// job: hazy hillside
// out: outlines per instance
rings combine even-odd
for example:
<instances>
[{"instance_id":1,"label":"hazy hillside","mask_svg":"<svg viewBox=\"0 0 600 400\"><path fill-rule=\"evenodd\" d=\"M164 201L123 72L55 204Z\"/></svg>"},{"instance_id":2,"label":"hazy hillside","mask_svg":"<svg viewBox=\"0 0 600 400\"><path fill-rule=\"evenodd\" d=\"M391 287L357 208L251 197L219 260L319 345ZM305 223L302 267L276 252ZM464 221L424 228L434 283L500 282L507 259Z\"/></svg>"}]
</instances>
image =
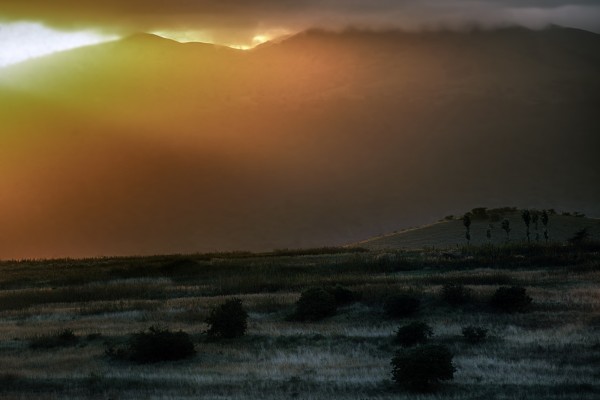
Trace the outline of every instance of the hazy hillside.
<instances>
[{"instance_id":1,"label":"hazy hillside","mask_svg":"<svg viewBox=\"0 0 600 400\"><path fill-rule=\"evenodd\" d=\"M339 34L311 31L246 52L204 44L182 44L148 35L71 51L0 70L0 259L9 257L181 252L242 249L259 250L286 247L342 244L409 226L420 225L478 204L579 210L593 216L600 215L599 121L597 117L600 93L600 35L561 27L540 31L512 28L503 30L456 33L345 32Z\"/></svg>"}]
</instances>

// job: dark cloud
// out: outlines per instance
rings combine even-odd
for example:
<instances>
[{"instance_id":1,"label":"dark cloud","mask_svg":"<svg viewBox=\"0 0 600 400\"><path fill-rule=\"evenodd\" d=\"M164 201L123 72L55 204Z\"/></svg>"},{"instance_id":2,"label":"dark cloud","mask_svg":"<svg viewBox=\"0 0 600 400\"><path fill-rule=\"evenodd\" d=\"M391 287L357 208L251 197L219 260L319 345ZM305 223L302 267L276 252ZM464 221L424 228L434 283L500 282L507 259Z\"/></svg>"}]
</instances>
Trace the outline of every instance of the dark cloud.
<instances>
[{"instance_id":1,"label":"dark cloud","mask_svg":"<svg viewBox=\"0 0 600 400\"><path fill-rule=\"evenodd\" d=\"M596 0L365 0L171 0L53 0L0 0L0 20L39 20L51 25L67 27L93 26L110 30L125 32L158 29L203 29L218 32L245 34L261 29L286 28L290 30L299 30L314 26L338 28L349 25L372 27L396 27L408 29L442 26L455 26L469 22L490 25L513 23L531 26L539 26L552 23L600 31L600 3Z\"/></svg>"}]
</instances>

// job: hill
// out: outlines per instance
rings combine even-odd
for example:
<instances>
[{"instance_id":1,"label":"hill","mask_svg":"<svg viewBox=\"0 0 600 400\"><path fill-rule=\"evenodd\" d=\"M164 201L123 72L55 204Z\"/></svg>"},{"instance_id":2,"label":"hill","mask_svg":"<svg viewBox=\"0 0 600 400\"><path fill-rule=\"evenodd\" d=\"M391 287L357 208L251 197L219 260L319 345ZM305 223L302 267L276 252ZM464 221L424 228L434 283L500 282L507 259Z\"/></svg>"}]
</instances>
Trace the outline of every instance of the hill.
<instances>
[{"instance_id":1,"label":"hill","mask_svg":"<svg viewBox=\"0 0 600 400\"><path fill-rule=\"evenodd\" d=\"M473 204L565 209L577 209L589 215L600 215L599 123L596 115L600 94L600 35L583 31L556 27L538 31L516 28L486 31L417 33L348 31L339 33L310 31L247 52L206 44L182 44L147 34L58 54L0 71L0 117L2 124L0 155L0 254L1 258L147 254L222 250L259 250L344 244L404 226L423 225L438 216L458 212Z\"/></svg>"},{"instance_id":2,"label":"hill","mask_svg":"<svg viewBox=\"0 0 600 400\"><path fill-rule=\"evenodd\" d=\"M417 228L408 229L376 237L358 243L355 245L372 250L387 250L434 248L448 248L467 245L466 229L461 218L453 218ZM473 219L470 227L471 235L471 244L476 245L488 244L523 243L527 242L526 227L521 215L521 211L510 211L501 214L501 220L492 220L488 218ZM586 217L569 215L549 215L548 234L550 242L566 242L582 229L587 229L590 239L600 240L600 220ZM535 224L530 224L530 240L534 243L544 243L544 225L538 221L538 229L535 228ZM502 220L508 220L510 229L508 237L502 226ZM491 238L487 238L488 228L490 232Z\"/></svg>"}]
</instances>

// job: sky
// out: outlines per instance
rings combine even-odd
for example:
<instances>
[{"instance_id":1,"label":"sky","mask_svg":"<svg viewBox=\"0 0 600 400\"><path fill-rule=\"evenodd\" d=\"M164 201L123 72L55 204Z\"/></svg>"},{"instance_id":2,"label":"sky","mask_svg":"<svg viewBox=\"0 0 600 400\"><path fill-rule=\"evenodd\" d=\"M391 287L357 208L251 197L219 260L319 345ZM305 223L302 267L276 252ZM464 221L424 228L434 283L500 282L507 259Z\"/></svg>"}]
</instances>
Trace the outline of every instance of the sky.
<instances>
[{"instance_id":1,"label":"sky","mask_svg":"<svg viewBox=\"0 0 600 400\"><path fill-rule=\"evenodd\" d=\"M600 0L358 0L174 0L170 1L156 0L54 0L1 0L0 5L0 53L4 55L4 63L45 52L38 49L44 45L47 53L139 32L149 32L180 41L198 41L222 44L240 48L248 48L267 40L313 27L336 29L352 26L366 28L430 29L478 25L487 26L517 24L535 28L553 24L580 28L600 32ZM48 33L48 29L60 30L63 37ZM43 44L30 42L31 36L38 37ZM31 22L44 25L33 29ZM9 52L19 56L6 56Z\"/></svg>"}]
</instances>

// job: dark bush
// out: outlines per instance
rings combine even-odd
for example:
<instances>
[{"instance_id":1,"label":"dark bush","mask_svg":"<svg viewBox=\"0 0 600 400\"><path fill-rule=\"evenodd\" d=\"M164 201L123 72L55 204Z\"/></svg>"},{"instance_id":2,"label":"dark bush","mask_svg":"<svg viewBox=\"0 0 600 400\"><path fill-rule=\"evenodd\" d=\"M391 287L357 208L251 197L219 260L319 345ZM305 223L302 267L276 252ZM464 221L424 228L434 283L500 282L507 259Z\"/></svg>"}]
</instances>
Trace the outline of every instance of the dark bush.
<instances>
[{"instance_id":1,"label":"dark bush","mask_svg":"<svg viewBox=\"0 0 600 400\"><path fill-rule=\"evenodd\" d=\"M424 322L413 322L404 326L400 327L396 333L395 341L404 347L408 347L426 343L433 334L432 328Z\"/></svg>"},{"instance_id":2,"label":"dark bush","mask_svg":"<svg viewBox=\"0 0 600 400\"><path fill-rule=\"evenodd\" d=\"M483 342L487 336L487 329L479 327L472 326L468 326L462 329L462 333L464 338L468 343L475 344Z\"/></svg>"},{"instance_id":3,"label":"dark bush","mask_svg":"<svg viewBox=\"0 0 600 400\"><path fill-rule=\"evenodd\" d=\"M420 300L416 297L411 295L405 294L399 294L397 295L393 295L387 298L384 305L384 310L387 316L394 318L398 318L410 316L416 313L420 306Z\"/></svg>"},{"instance_id":4,"label":"dark bush","mask_svg":"<svg viewBox=\"0 0 600 400\"><path fill-rule=\"evenodd\" d=\"M292 320L305 321L316 321L335 314L337 310L336 301L334 295L322 288L312 288L303 292L296 304L296 309L294 313L291 317Z\"/></svg>"},{"instance_id":5,"label":"dark bush","mask_svg":"<svg viewBox=\"0 0 600 400\"><path fill-rule=\"evenodd\" d=\"M589 240L590 236L589 230L588 226L577 231L573 236L568 239L568 243L575 246L580 245Z\"/></svg>"},{"instance_id":6,"label":"dark bush","mask_svg":"<svg viewBox=\"0 0 600 400\"><path fill-rule=\"evenodd\" d=\"M446 346L439 345L423 345L421 346L400 350L391 361L393 368L392 374L394 381L398 384L410 390L422 392L430 391L436 389L441 381L453 379L455 370L452 360L453 356Z\"/></svg>"},{"instance_id":7,"label":"dark bush","mask_svg":"<svg viewBox=\"0 0 600 400\"><path fill-rule=\"evenodd\" d=\"M47 335L41 336L31 340L30 345L31 348L45 348L64 347L74 345L78 343L78 338L71 329L65 329L59 332Z\"/></svg>"},{"instance_id":8,"label":"dark bush","mask_svg":"<svg viewBox=\"0 0 600 400\"><path fill-rule=\"evenodd\" d=\"M153 363L163 361L171 361L178 360L190 357L195 354L194 346L188 334L182 331L176 332L171 332L167 329L153 326L149 328L148 332L139 332L132 335L126 347L122 348L116 348L112 347L107 350L106 354L113 358L132 361L139 363Z\"/></svg>"},{"instance_id":9,"label":"dark bush","mask_svg":"<svg viewBox=\"0 0 600 400\"><path fill-rule=\"evenodd\" d=\"M340 285L335 286L326 288L326 291L333 295L335 299L336 306L341 306L353 303L354 302L360 300L361 296L360 293L355 292L351 290Z\"/></svg>"},{"instance_id":10,"label":"dark bush","mask_svg":"<svg viewBox=\"0 0 600 400\"><path fill-rule=\"evenodd\" d=\"M235 298L227 301L223 304L211 310L210 314L206 320L206 321L210 326L207 332L209 337L217 338L234 338L243 336L245 334L247 327L247 313L243 307L242 302L240 299Z\"/></svg>"},{"instance_id":11,"label":"dark bush","mask_svg":"<svg viewBox=\"0 0 600 400\"><path fill-rule=\"evenodd\" d=\"M512 287L502 287L498 288L490 300L490 304L492 308L498 311L508 313L524 311L533 299L526 294L526 289L522 287Z\"/></svg>"},{"instance_id":12,"label":"dark bush","mask_svg":"<svg viewBox=\"0 0 600 400\"><path fill-rule=\"evenodd\" d=\"M454 284L448 284L443 286L442 291L442 296L443 300L452 305L461 305L467 303L471 300L472 294L472 290L460 284L452 285Z\"/></svg>"}]
</instances>

